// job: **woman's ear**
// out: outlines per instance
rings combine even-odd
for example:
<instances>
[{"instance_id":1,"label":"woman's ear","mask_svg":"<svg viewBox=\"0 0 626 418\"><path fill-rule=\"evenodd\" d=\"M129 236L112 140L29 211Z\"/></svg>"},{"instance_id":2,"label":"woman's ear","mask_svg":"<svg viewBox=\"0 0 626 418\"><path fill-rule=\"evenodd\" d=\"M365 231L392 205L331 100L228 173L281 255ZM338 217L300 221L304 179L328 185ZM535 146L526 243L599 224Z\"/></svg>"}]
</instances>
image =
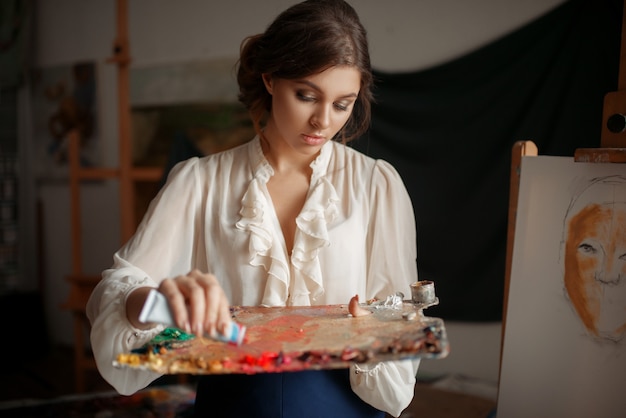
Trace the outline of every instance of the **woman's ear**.
<instances>
[{"instance_id":1,"label":"woman's ear","mask_svg":"<svg viewBox=\"0 0 626 418\"><path fill-rule=\"evenodd\" d=\"M262 74L262 78L267 91L271 95L273 94L273 90L272 85L273 87L273 82L271 74L267 73L263 73L265 74Z\"/></svg>"}]
</instances>

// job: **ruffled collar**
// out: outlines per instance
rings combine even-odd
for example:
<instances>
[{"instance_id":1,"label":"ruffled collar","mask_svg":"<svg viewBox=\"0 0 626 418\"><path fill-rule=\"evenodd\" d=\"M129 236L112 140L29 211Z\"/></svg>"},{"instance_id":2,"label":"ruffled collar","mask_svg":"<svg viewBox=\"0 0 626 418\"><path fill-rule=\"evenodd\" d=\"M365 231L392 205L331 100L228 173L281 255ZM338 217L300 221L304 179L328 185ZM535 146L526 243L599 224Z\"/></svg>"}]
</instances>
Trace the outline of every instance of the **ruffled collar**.
<instances>
[{"instance_id":1,"label":"ruffled collar","mask_svg":"<svg viewBox=\"0 0 626 418\"><path fill-rule=\"evenodd\" d=\"M324 292L322 272L319 259L319 250L330 245L328 226L337 216L339 199L334 187L325 176L335 145L331 140L323 146L318 157L311 163L312 173L309 195L301 212L296 219L297 229L295 235L293 252L290 259L286 255L281 236L282 232L276 219L265 184L274 173L261 148L260 139L257 135L250 144L249 153L253 177L242 200L241 217L236 225L238 229L249 232L249 263L253 266L263 266L268 274L261 304L265 306L307 306L313 304Z\"/></svg>"}]
</instances>

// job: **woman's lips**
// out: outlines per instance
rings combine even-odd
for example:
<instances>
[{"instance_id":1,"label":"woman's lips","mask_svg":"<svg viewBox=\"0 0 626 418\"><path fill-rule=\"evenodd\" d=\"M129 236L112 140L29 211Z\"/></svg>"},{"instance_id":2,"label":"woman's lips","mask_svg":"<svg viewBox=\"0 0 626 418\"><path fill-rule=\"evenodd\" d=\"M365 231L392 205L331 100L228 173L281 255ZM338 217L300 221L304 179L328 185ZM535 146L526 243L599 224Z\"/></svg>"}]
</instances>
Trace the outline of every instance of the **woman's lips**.
<instances>
[{"instance_id":1,"label":"woman's lips","mask_svg":"<svg viewBox=\"0 0 626 418\"><path fill-rule=\"evenodd\" d=\"M325 140L325 138L321 136L303 134L302 136L305 142L309 145L318 145L322 144Z\"/></svg>"}]
</instances>

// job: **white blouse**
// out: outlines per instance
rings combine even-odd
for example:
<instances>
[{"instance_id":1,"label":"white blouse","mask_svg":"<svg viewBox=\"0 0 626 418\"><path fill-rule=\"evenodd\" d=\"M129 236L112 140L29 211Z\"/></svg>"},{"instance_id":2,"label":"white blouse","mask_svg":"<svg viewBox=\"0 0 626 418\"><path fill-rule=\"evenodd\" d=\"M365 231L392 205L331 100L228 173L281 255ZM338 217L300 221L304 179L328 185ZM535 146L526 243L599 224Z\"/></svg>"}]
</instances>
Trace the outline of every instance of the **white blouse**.
<instances>
[{"instance_id":1,"label":"white blouse","mask_svg":"<svg viewBox=\"0 0 626 418\"><path fill-rule=\"evenodd\" d=\"M231 304L245 306L288 306L346 304L357 293L360 300L383 299L399 291L410 297L409 284L417 280L415 219L410 198L397 171L388 162L373 159L335 141L329 141L312 164L310 187L304 207L296 219L297 227L292 255L288 254L280 226L266 185L274 171L265 158L257 135L251 142L220 153L184 161L173 168L166 184L151 203L135 234L113 257L113 266L102 273L102 279L94 290L87 305L87 314L91 324L91 344L100 374L121 394L132 394L160 376L153 372L114 368L113 362L118 354L142 346L162 330L162 326L147 330L135 329L126 318L125 305L127 295L140 286L156 286L162 279L188 273L194 268L214 274L220 282ZM353 391L365 401L397 417L412 399L419 360L351 366L351 383Z\"/></svg>"}]
</instances>

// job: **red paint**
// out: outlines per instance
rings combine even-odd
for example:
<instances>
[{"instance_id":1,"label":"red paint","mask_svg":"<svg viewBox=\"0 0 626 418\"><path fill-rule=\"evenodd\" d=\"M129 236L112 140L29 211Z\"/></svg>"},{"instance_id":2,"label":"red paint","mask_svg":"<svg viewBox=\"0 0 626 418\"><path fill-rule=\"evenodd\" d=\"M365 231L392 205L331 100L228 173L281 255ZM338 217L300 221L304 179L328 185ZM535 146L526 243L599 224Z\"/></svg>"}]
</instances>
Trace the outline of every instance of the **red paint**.
<instances>
[{"instance_id":1,"label":"red paint","mask_svg":"<svg viewBox=\"0 0 626 418\"><path fill-rule=\"evenodd\" d=\"M277 341L286 342L296 342L301 340L305 335L305 330L304 325L311 320L311 316L293 315L286 316L275 318L263 324L258 324L248 328L248 336L253 337L250 335L261 336L272 335ZM319 325L309 325L307 331L317 329Z\"/></svg>"}]
</instances>

